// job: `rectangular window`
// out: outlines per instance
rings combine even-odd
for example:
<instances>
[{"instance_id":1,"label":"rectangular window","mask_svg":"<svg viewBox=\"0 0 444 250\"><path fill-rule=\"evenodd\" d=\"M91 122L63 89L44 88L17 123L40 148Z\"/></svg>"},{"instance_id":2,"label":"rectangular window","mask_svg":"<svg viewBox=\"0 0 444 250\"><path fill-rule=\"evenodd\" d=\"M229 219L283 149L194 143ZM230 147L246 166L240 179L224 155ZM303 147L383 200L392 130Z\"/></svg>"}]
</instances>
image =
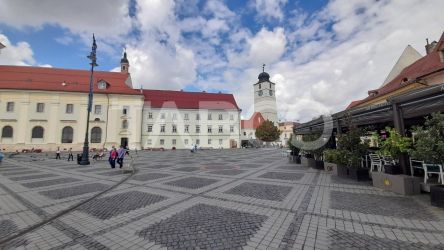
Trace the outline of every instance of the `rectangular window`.
<instances>
[{"instance_id":1,"label":"rectangular window","mask_svg":"<svg viewBox=\"0 0 444 250\"><path fill-rule=\"evenodd\" d=\"M208 133L212 133L212 126L208 126Z\"/></svg>"},{"instance_id":2,"label":"rectangular window","mask_svg":"<svg viewBox=\"0 0 444 250\"><path fill-rule=\"evenodd\" d=\"M245 132L243 132L244 136L246 136L248 134Z\"/></svg>"},{"instance_id":3,"label":"rectangular window","mask_svg":"<svg viewBox=\"0 0 444 250\"><path fill-rule=\"evenodd\" d=\"M177 133L177 125L174 125L173 123L172 128L172 133Z\"/></svg>"},{"instance_id":4,"label":"rectangular window","mask_svg":"<svg viewBox=\"0 0 444 250\"><path fill-rule=\"evenodd\" d=\"M188 145L188 139L185 139L184 142L185 145Z\"/></svg>"},{"instance_id":5,"label":"rectangular window","mask_svg":"<svg viewBox=\"0 0 444 250\"><path fill-rule=\"evenodd\" d=\"M184 130L185 133L189 133L189 125L185 125Z\"/></svg>"},{"instance_id":6,"label":"rectangular window","mask_svg":"<svg viewBox=\"0 0 444 250\"><path fill-rule=\"evenodd\" d=\"M36 111L39 112L39 113L44 112L44 103L37 103Z\"/></svg>"},{"instance_id":7,"label":"rectangular window","mask_svg":"<svg viewBox=\"0 0 444 250\"><path fill-rule=\"evenodd\" d=\"M177 120L177 114L175 113L173 113L172 118L172 120Z\"/></svg>"},{"instance_id":8,"label":"rectangular window","mask_svg":"<svg viewBox=\"0 0 444 250\"><path fill-rule=\"evenodd\" d=\"M190 114L186 113L184 115L184 120L189 120L189 115Z\"/></svg>"},{"instance_id":9,"label":"rectangular window","mask_svg":"<svg viewBox=\"0 0 444 250\"><path fill-rule=\"evenodd\" d=\"M198 139L196 139L196 144L199 145L200 144L200 140Z\"/></svg>"},{"instance_id":10,"label":"rectangular window","mask_svg":"<svg viewBox=\"0 0 444 250\"><path fill-rule=\"evenodd\" d=\"M14 110L14 102L7 102L6 111L9 112L13 112Z\"/></svg>"},{"instance_id":11,"label":"rectangular window","mask_svg":"<svg viewBox=\"0 0 444 250\"><path fill-rule=\"evenodd\" d=\"M210 139L208 139L208 145L211 145L212 140Z\"/></svg>"},{"instance_id":12,"label":"rectangular window","mask_svg":"<svg viewBox=\"0 0 444 250\"><path fill-rule=\"evenodd\" d=\"M129 113L129 107L127 106L123 106L122 114L124 115L128 115Z\"/></svg>"},{"instance_id":13,"label":"rectangular window","mask_svg":"<svg viewBox=\"0 0 444 250\"><path fill-rule=\"evenodd\" d=\"M161 113L160 115L160 119L165 119L165 113Z\"/></svg>"},{"instance_id":14,"label":"rectangular window","mask_svg":"<svg viewBox=\"0 0 444 250\"><path fill-rule=\"evenodd\" d=\"M196 133L200 133L200 125L196 125Z\"/></svg>"},{"instance_id":15,"label":"rectangular window","mask_svg":"<svg viewBox=\"0 0 444 250\"><path fill-rule=\"evenodd\" d=\"M223 114L219 114L218 117L219 120L223 120Z\"/></svg>"},{"instance_id":16,"label":"rectangular window","mask_svg":"<svg viewBox=\"0 0 444 250\"><path fill-rule=\"evenodd\" d=\"M212 120L212 114L210 112L208 115L208 120Z\"/></svg>"},{"instance_id":17,"label":"rectangular window","mask_svg":"<svg viewBox=\"0 0 444 250\"><path fill-rule=\"evenodd\" d=\"M147 140L147 145L151 145L152 144L152 140L150 139Z\"/></svg>"},{"instance_id":18,"label":"rectangular window","mask_svg":"<svg viewBox=\"0 0 444 250\"><path fill-rule=\"evenodd\" d=\"M219 139L219 145L222 145L223 143L223 139Z\"/></svg>"},{"instance_id":19,"label":"rectangular window","mask_svg":"<svg viewBox=\"0 0 444 250\"><path fill-rule=\"evenodd\" d=\"M69 114L73 113L73 104L66 104L66 113Z\"/></svg>"},{"instance_id":20,"label":"rectangular window","mask_svg":"<svg viewBox=\"0 0 444 250\"><path fill-rule=\"evenodd\" d=\"M221 133L223 133L223 126L219 126L218 132Z\"/></svg>"},{"instance_id":21,"label":"rectangular window","mask_svg":"<svg viewBox=\"0 0 444 250\"><path fill-rule=\"evenodd\" d=\"M232 114L230 114L230 120L234 120L234 115Z\"/></svg>"},{"instance_id":22,"label":"rectangular window","mask_svg":"<svg viewBox=\"0 0 444 250\"><path fill-rule=\"evenodd\" d=\"M233 133L234 131L234 126L231 125L230 128L230 133Z\"/></svg>"},{"instance_id":23,"label":"rectangular window","mask_svg":"<svg viewBox=\"0 0 444 250\"><path fill-rule=\"evenodd\" d=\"M153 118L153 114L154 113L150 112L148 114L148 119L152 119Z\"/></svg>"},{"instance_id":24,"label":"rectangular window","mask_svg":"<svg viewBox=\"0 0 444 250\"><path fill-rule=\"evenodd\" d=\"M200 120L200 114L196 114L196 120Z\"/></svg>"},{"instance_id":25,"label":"rectangular window","mask_svg":"<svg viewBox=\"0 0 444 250\"><path fill-rule=\"evenodd\" d=\"M165 125L161 125L160 130L161 133L164 133L165 131Z\"/></svg>"},{"instance_id":26,"label":"rectangular window","mask_svg":"<svg viewBox=\"0 0 444 250\"><path fill-rule=\"evenodd\" d=\"M95 105L94 108L94 114L99 115L102 113L102 106L100 105Z\"/></svg>"},{"instance_id":27,"label":"rectangular window","mask_svg":"<svg viewBox=\"0 0 444 250\"><path fill-rule=\"evenodd\" d=\"M176 145L176 139L172 139L172 145Z\"/></svg>"},{"instance_id":28,"label":"rectangular window","mask_svg":"<svg viewBox=\"0 0 444 250\"><path fill-rule=\"evenodd\" d=\"M160 139L160 145L164 145L164 139Z\"/></svg>"},{"instance_id":29,"label":"rectangular window","mask_svg":"<svg viewBox=\"0 0 444 250\"><path fill-rule=\"evenodd\" d=\"M152 132L153 130L153 125L152 124L148 124L147 127L147 132Z\"/></svg>"},{"instance_id":30,"label":"rectangular window","mask_svg":"<svg viewBox=\"0 0 444 250\"><path fill-rule=\"evenodd\" d=\"M259 89L261 89L261 84L259 84Z\"/></svg>"}]
</instances>

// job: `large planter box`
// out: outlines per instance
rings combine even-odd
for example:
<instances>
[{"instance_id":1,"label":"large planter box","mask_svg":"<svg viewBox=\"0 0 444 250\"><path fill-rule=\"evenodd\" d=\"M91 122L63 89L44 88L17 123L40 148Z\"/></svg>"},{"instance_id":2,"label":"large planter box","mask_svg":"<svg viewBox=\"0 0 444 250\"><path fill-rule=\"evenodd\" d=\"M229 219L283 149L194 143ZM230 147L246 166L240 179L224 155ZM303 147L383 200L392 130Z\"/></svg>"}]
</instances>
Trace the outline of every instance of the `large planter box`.
<instances>
[{"instance_id":1,"label":"large planter box","mask_svg":"<svg viewBox=\"0 0 444 250\"><path fill-rule=\"evenodd\" d=\"M338 176L343 177L349 178L358 181L365 181L369 180L369 173L368 169L362 168L351 167L349 168L345 166L339 165L337 167L337 172Z\"/></svg>"},{"instance_id":2,"label":"large planter box","mask_svg":"<svg viewBox=\"0 0 444 250\"><path fill-rule=\"evenodd\" d=\"M292 163L301 164L301 157L297 155L296 156L290 155L289 158L289 162Z\"/></svg>"},{"instance_id":3,"label":"large planter box","mask_svg":"<svg viewBox=\"0 0 444 250\"><path fill-rule=\"evenodd\" d=\"M442 185L436 185L430 187L431 201L432 206L441 207L439 208L444 208L444 186Z\"/></svg>"},{"instance_id":4,"label":"large planter box","mask_svg":"<svg viewBox=\"0 0 444 250\"><path fill-rule=\"evenodd\" d=\"M373 172L372 174L373 186L376 187L399 194L404 195L411 195L420 194L420 188L421 178L404 175L393 175L385 173L377 172Z\"/></svg>"},{"instance_id":5,"label":"large planter box","mask_svg":"<svg viewBox=\"0 0 444 250\"><path fill-rule=\"evenodd\" d=\"M303 156L301 158L301 164L304 166L308 166L308 159L310 159Z\"/></svg>"},{"instance_id":6,"label":"large planter box","mask_svg":"<svg viewBox=\"0 0 444 250\"><path fill-rule=\"evenodd\" d=\"M307 158L307 166L311 168L316 168L316 162L314 158Z\"/></svg>"},{"instance_id":7,"label":"large planter box","mask_svg":"<svg viewBox=\"0 0 444 250\"><path fill-rule=\"evenodd\" d=\"M386 165L384 166L385 172L386 174L397 175L401 174L402 173L401 168L399 165Z\"/></svg>"},{"instance_id":8,"label":"large planter box","mask_svg":"<svg viewBox=\"0 0 444 250\"><path fill-rule=\"evenodd\" d=\"M329 173L336 175L337 175L337 164L326 162L324 162L324 170Z\"/></svg>"},{"instance_id":9,"label":"large planter box","mask_svg":"<svg viewBox=\"0 0 444 250\"><path fill-rule=\"evenodd\" d=\"M321 161L316 160L315 163L315 168L321 170L325 169L324 168L324 163L325 162Z\"/></svg>"}]
</instances>

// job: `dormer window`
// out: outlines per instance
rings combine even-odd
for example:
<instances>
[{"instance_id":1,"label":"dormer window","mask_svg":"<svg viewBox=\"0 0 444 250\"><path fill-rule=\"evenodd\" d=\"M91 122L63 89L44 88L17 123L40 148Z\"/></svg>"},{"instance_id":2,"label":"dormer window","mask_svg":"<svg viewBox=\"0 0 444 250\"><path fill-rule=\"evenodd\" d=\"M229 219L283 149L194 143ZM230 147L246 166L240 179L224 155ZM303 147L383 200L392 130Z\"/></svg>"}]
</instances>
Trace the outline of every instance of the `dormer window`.
<instances>
[{"instance_id":1,"label":"dormer window","mask_svg":"<svg viewBox=\"0 0 444 250\"><path fill-rule=\"evenodd\" d=\"M109 84L105 81L103 80L99 80L101 81L98 81L97 86L98 84L98 89L107 89L108 85Z\"/></svg>"}]
</instances>

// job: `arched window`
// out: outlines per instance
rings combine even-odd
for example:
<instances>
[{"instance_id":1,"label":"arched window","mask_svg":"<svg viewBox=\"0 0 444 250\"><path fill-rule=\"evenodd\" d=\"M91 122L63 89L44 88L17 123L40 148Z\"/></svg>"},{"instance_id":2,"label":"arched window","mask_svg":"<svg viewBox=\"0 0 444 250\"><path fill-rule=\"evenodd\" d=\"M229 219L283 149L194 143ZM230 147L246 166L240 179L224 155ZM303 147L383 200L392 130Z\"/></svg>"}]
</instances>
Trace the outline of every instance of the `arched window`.
<instances>
[{"instance_id":1,"label":"arched window","mask_svg":"<svg viewBox=\"0 0 444 250\"><path fill-rule=\"evenodd\" d=\"M127 120L123 120L122 123L122 127L123 129L127 129L128 127L128 121Z\"/></svg>"},{"instance_id":2,"label":"arched window","mask_svg":"<svg viewBox=\"0 0 444 250\"><path fill-rule=\"evenodd\" d=\"M91 143L101 143L102 131L100 127L95 127L91 129Z\"/></svg>"},{"instance_id":3,"label":"arched window","mask_svg":"<svg viewBox=\"0 0 444 250\"><path fill-rule=\"evenodd\" d=\"M33 128L32 131L32 138L43 138L44 134L44 130L43 127L39 126L37 126Z\"/></svg>"},{"instance_id":4,"label":"arched window","mask_svg":"<svg viewBox=\"0 0 444 250\"><path fill-rule=\"evenodd\" d=\"M2 130L2 138L12 138L13 136L13 128L10 126L4 126Z\"/></svg>"},{"instance_id":5,"label":"arched window","mask_svg":"<svg viewBox=\"0 0 444 250\"><path fill-rule=\"evenodd\" d=\"M73 141L73 128L69 126L67 126L62 129L62 141L60 142L65 143L72 143Z\"/></svg>"}]
</instances>

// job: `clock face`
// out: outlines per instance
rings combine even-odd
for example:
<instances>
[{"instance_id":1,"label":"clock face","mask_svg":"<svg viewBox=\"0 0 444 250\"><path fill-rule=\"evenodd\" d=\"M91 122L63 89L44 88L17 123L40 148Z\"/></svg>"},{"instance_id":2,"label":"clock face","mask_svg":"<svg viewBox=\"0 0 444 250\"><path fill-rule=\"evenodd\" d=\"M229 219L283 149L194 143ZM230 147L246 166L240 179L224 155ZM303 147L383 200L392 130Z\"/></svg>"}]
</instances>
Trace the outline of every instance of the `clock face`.
<instances>
[{"instance_id":1,"label":"clock face","mask_svg":"<svg viewBox=\"0 0 444 250\"><path fill-rule=\"evenodd\" d=\"M261 90L259 90L258 93L259 96L262 96L263 95L263 91Z\"/></svg>"},{"instance_id":2,"label":"clock face","mask_svg":"<svg viewBox=\"0 0 444 250\"><path fill-rule=\"evenodd\" d=\"M269 95L272 96L273 96L273 91L271 90L269 90Z\"/></svg>"}]
</instances>

